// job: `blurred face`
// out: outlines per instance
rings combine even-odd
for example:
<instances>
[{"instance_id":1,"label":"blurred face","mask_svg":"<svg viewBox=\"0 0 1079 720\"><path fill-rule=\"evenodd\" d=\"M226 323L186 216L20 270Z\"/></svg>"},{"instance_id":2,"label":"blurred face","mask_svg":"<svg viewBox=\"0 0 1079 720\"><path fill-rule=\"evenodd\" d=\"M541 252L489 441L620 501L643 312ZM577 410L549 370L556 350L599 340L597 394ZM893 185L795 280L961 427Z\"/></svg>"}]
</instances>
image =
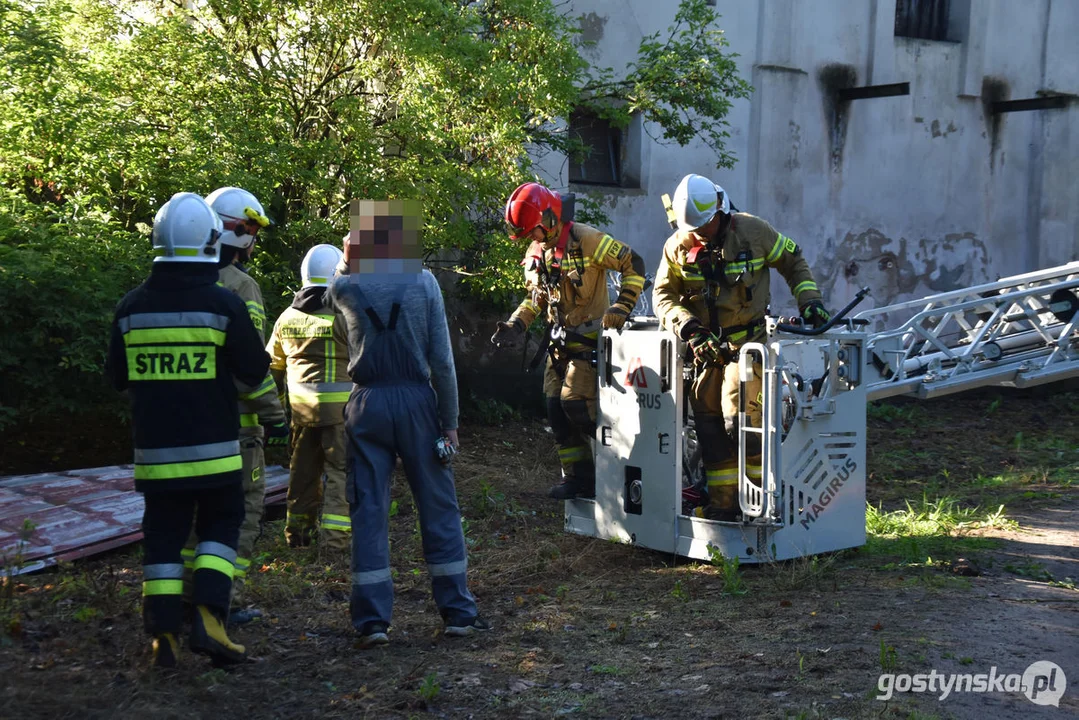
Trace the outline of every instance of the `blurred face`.
<instances>
[{"instance_id":1,"label":"blurred face","mask_svg":"<svg viewBox=\"0 0 1079 720\"><path fill-rule=\"evenodd\" d=\"M419 201L409 200L353 200L350 207L350 232L344 248L345 259L349 264L351 273L420 272L423 250L418 231L422 225Z\"/></svg>"},{"instance_id":2,"label":"blurred face","mask_svg":"<svg viewBox=\"0 0 1079 720\"><path fill-rule=\"evenodd\" d=\"M717 212L709 222L693 231L692 234L698 238L703 243L707 243L716 238L719 231L723 213Z\"/></svg>"}]
</instances>

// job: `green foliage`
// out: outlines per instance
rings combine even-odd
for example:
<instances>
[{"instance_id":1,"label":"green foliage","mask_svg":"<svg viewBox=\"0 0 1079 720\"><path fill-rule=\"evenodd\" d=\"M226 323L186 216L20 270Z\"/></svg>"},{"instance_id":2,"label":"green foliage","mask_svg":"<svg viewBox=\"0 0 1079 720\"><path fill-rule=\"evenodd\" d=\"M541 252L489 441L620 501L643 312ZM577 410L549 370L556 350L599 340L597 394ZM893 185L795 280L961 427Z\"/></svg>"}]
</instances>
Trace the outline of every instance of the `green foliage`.
<instances>
[{"instance_id":1,"label":"green foliage","mask_svg":"<svg viewBox=\"0 0 1079 720\"><path fill-rule=\"evenodd\" d=\"M697 137L718 154L717 167L732 167L736 158L724 148L729 125L724 119L731 107L733 98L748 98L753 88L738 76L734 59L737 55L723 50L728 44L717 24L718 16L705 0L685 0L680 5L673 24L665 33L656 33L641 39L637 59L621 77L609 68L596 71L582 89L582 104L619 126L626 127L634 114L641 114L646 123L659 130L662 139L684 145Z\"/></svg>"},{"instance_id":2,"label":"green foliage","mask_svg":"<svg viewBox=\"0 0 1079 720\"><path fill-rule=\"evenodd\" d=\"M501 222L502 204L514 185L536 177L533 159L547 152L584 152L562 122L576 106L592 108L624 126L638 112L650 132L682 145L698 136L716 150L720 166L732 162L723 145L730 102L749 93L723 43L714 11L702 0L684 0L668 33L643 39L637 61L622 70L589 67L580 54L579 31L562 4L546 0L490 0L478 4L441 0L207 1L187 4L140 0L0 0L0 268L0 298L3 302L0 426L36 414L99 405L108 394L99 378L110 310L148 272L148 224L159 206L178 190L206 193L224 184L245 187L262 200L276 225L262 233L252 265L272 318L288 303L303 253L317 242L337 243L348 227L348 205L351 198L414 198L423 201L426 260L435 269L457 272L471 291L493 305L508 306L519 296L521 245L506 239ZM582 217L602 219L601 202L583 198Z\"/></svg>"},{"instance_id":3,"label":"green foliage","mask_svg":"<svg viewBox=\"0 0 1079 720\"><path fill-rule=\"evenodd\" d=\"M933 556L949 556L994 544L994 540L977 537L965 537L970 531L991 528L1010 530L1017 528L1017 523L1005 516L1003 504L990 512L977 507L961 506L955 498L944 497L931 500L924 494L920 503L912 504L907 500L905 509L890 511L868 504L866 514L867 552L871 554L899 555L907 565L931 565Z\"/></svg>"},{"instance_id":4,"label":"green foliage","mask_svg":"<svg viewBox=\"0 0 1079 720\"><path fill-rule=\"evenodd\" d=\"M498 426L508 421L520 419L520 413L508 404L496 398L486 397L481 397L472 392L467 397L462 398L461 409L462 414L470 424L479 424L489 426Z\"/></svg>"},{"instance_id":5,"label":"green foliage","mask_svg":"<svg viewBox=\"0 0 1079 720\"><path fill-rule=\"evenodd\" d=\"M73 217L74 207L31 203L19 192L0 187L4 212L0 213L0 305L6 309L0 316L0 429L20 417L28 420L40 414L60 411L71 412L91 406L122 412L122 400L107 386L102 374L113 307L122 295L140 282L146 271L148 241L113 225L95 209Z\"/></svg>"},{"instance_id":6,"label":"green foliage","mask_svg":"<svg viewBox=\"0 0 1079 720\"><path fill-rule=\"evenodd\" d=\"M426 703L431 703L436 699L440 692L441 688L435 672L431 672L424 677L418 689L417 693L420 699Z\"/></svg>"},{"instance_id":7,"label":"green foliage","mask_svg":"<svg viewBox=\"0 0 1079 720\"><path fill-rule=\"evenodd\" d=\"M897 652L894 646L886 644L882 637L879 642L879 664L882 671L887 672L895 669L898 664Z\"/></svg>"},{"instance_id":8,"label":"green foliage","mask_svg":"<svg viewBox=\"0 0 1079 720\"><path fill-rule=\"evenodd\" d=\"M671 592L671 596L680 601L685 602L689 600L689 594L683 585L681 579L677 579Z\"/></svg>"},{"instance_id":9,"label":"green foliage","mask_svg":"<svg viewBox=\"0 0 1079 720\"><path fill-rule=\"evenodd\" d=\"M744 595L749 591L740 570L740 562L737 556L729 558L724 555L721 549L709 543L707 547L712 565L718 568L723 587L722 594L733 595Z\"/></svg>"}]
</instances>

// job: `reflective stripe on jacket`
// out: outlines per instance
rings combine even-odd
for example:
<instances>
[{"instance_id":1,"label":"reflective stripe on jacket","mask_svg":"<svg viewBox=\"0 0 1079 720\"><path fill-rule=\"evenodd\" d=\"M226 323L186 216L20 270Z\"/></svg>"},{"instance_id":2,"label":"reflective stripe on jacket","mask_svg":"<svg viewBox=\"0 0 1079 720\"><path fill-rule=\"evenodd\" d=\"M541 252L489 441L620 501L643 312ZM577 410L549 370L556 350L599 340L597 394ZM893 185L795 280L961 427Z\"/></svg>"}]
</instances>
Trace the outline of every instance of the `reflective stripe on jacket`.
<instances>
[{"instance_id":1,"label":"reflective stripe on jacket","mask_svg":"<svg viewBox=\"0 0 1079 720\"><path fill-rule=\"evenodd\" d=\"M239 388L239 396L241 437L263 437L262 426L283 422L285 417L273 378L268 373L259 384L253 388ZM218 283L238 295L244 302L250 317L264 344L265 312L261 292L257 283L245 270L235 264L231 264L219 269Z\"/></svg>"},{"instance_id":2,"label":"reflective stripe on jacket","mask_svg":"<svg viewBox=\"0 0 1079 720\"><path fill-rule=\"evenodd\" d=\"M143 492L211 487L242 481L236 383L255 383L266 374L269 360L240 298L215 285L216 268L155 264L149 280L126 296L116 308L105 371L116 390L127 390L131 399L134 430L134 472L136 489Z\"/></svg>"},{"instance_id":3,"label":"reflective stripe on jacket","mask_svg":"<svg viewBox=\"0 0 1079 720\"><path fill-rule=\"evenodd\" d=\"M614 302L628 313L632 311L645 284L645 270L643 261L635 251L600 230L581 223L573 223L570 228L560 265L561 278L558 284L558 306L550 306L547 292L535 268L531 267L531 254L525 258L525 282L529 295L513 313L510 321L520 319L527 328L543 310L547 310L549 320L573 328L601 318L611 305L607 285L607 270L621 273L620 293ZM558 251L553 248L542 252L546 267L550 269Z\"/></svg>"},{"instance_id":4,"label":"reflective stripe on jacket","mask_svg":"<svg viewBox=\"0 0 1079 720\"><path fill-rule=\"evenodd\" d=\"M770 268L775 268L786 280L799 306L821 297L809 266L796 243L778 232L766 221L746 213L737 213L732 216L731 226L722 238L720 262L717 269L717 280L710 283L715 302L717 326L724 328L745 326L762 319L770 301ZM710 320L707 299L708 285L699 262L689 262L690 253L699 242L694 234L677 232L666 240L653 292L653 302L656 313L667 327L677 334L688 320L695 319L707 328ZM734 347L752 338L743 330L728 337ZM751 333L757 336L764 329L762 325Z\"/></svg>"},{"instance_id":5,"label":"reflective stripe on jacket","mask_svg":"<svg viewBox=\"0 0 1079 720\"><path fill-rule=\"evenodd\" d=\"M271 371L276 375L284 372L287 382L288 401L292 411L292 424L303 426L326 426L343 422L343 409L353 386L348 374L348 349L344 321L323 306L317 314L307 313L293 306L286 309L276 321L266 348L271 357Z\"/></svg>"}]
</instances>

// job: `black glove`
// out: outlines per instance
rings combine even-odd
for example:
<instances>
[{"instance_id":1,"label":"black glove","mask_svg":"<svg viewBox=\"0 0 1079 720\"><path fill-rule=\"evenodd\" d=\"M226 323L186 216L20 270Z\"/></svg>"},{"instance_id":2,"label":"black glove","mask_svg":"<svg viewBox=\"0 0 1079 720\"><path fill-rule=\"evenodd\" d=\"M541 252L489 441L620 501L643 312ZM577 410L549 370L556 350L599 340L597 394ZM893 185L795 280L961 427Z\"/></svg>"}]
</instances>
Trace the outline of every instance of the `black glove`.
<instances>
[{"instance_id":1,"label":"black glove","mask_svg":"<svg viewBox=\"0 0 1079 720\"><path fill-rule=\"evenodd\" d=\"M283 421L273 425L264 425L264 442L267 447L282 447L287 446L289 438L289 428L286 422Z\"/></svg>"},{"instance_id":2,"label":"black glove","mask_svg":"<svg viewBox=\"0 0 1079 720\"><path fill-rule=\"evenodd\" d=\"M510 322L500 321L497 323L496 330L491 337L491 342L499 348L505 347L511 349L517 348L524 334L524 323L519 319L515 319Z\"/></svg>"},{"instance_id":3,"label":"black glove","mask_svg":"<svg viewBox=\"0 0 1079 720\"><path fill-rule=\"evenodd\" d=\"M700 365L719 364L724 360L720 338L702 328L698 328L687 341L691 348L695 359Z\"/></svg>"},{"instance_id":4,"label":"black glove","mask_svg":"<svg viewBox=\"0 0 1079 720\"><path fill-rule=\"evenodd\" d=\"M830 321L831 316L820 300L812 300L800 308L801 317L814 328L818 328Z\"/></svg>"}]
</instances>

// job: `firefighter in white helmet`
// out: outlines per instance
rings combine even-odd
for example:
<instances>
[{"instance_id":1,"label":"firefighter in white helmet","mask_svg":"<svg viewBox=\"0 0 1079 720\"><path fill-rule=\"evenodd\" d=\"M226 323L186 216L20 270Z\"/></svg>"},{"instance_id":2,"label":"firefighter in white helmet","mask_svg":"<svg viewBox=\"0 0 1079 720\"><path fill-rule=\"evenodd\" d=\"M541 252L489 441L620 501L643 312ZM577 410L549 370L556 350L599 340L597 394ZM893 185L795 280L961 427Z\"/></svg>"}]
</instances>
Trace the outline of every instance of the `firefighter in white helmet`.
<instances>
[{"instance_id":1,"label":"firefighter in white helmet","mask_svg":"<svg viewBox=\"0 0 1079 720\"><path fill-rule=\"evenodd\" d=\"M260 616L261 612L252 607L243 607L242 590L245 577L250 567L252 548L259 533L264 511L265 479L264 444L284 446L288 441L288 425L272 378L268 373L256 388L240 393L240 439L245 491L245 518L240 536L233 588L233 609L229 623L242 624ZM264 343L265 312L260 288L243 265L251 259L258 232L271 224L260 202L249 192L240 188L226 187L217 189L205 198L223 223L218 282L243 300L251 319ZM190 547L184 550L190 561Z\"/></svg>"},{"instance_id":2,"label":"firefighter in white helmet","mask_svg":"<svg viewBox=\"0 0 1079 720\"><path fill-rule=\"evenodd\" d=\"M770 267L784 276L806 322L818 327L830 319L810 269L797 244L763 220L747 213L732 213L727 193L717 184L698 174L684 176L674 194L673 206L678 228L665 243L653 293L654 307L665 326L687 342L693 354L696 373L690 397L708 484L709 508L703 514L716 519L735 520L738 513L736 440L739 405L739 376L736 359L739 347L764 335L764 316L770 300ZM747 381L746 407L755 426L761 425L760 373ZM752 456L747 474L760 478L759 441L749 449Z\"/></svg>"},{"instance_id":3,"label":"firefighter in white helmet","mask_svg":"<svg viewBox=\"0 0 1079 720\"><path fill-rule=\"evenodd\" d=\"M291 409L292 442L285 536L290 547L309 546L318 528L320 545L331 550L343 552L349 550L351 525L345 486L345 439L343 409L353 386L348 374L348 346L344 320L325 305L328 285L344 253L336 247L322 243L308 251L301 264L302 287L295 295L293 302L275 322L267 348L271 358L271 372L280 387L286 387L288 402ZM326 475L325 494L322 483L323 471Z\"/></svg>"},{"instance_id":4,"label":"firefighter in white helmet","mask_svg":"<svg viewBox=\"0 0 1079 720\"><path fill-rule=\"evenodd\" d=\"M236 383L256 387L265 376L269 360L241 299L216 285L222 222L201 196L179 192L158 212L153 225L154 264L149 278L119 302L112 327L106 372L116 390L127 390L133 407L135 487L144 496L143 539L143 613L146 630L153 636L153 666L175 667L183 618L183 544L194 526L199 540L192 552L192 629L188 648L211 656L217 663L243 661L246 648L229 640L225 628L239 534L244 515Z\"/></svg>"}]
</instances>

